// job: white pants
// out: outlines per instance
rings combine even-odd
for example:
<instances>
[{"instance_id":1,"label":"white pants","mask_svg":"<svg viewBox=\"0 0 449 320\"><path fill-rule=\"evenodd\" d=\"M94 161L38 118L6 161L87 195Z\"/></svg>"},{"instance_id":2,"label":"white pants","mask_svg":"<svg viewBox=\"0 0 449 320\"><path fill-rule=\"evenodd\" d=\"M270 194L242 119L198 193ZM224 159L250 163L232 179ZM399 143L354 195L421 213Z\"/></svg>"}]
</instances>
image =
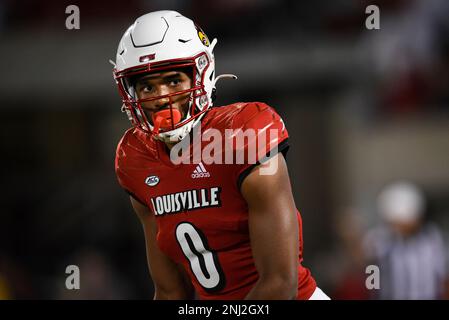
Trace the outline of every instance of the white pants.
<instances>
[{"instance_id":1,"label":"white pants","mask_svg":"<svg viewBox=\"0 0 449 320\"><path fill-rule=\"evenodd\" d=\"M316 287L315 291L309 299L310 300L331 300L320 288Z\"/></svg>"}]
</instances>

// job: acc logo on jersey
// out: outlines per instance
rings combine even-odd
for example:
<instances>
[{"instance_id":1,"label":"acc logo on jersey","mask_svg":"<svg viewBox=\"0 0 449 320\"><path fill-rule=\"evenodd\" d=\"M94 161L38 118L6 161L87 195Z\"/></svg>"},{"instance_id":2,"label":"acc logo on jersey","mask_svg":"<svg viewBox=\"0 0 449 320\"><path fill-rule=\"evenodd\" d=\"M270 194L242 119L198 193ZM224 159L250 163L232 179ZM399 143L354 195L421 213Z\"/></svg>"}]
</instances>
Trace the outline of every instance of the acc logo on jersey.
<instances>
[{"instance_id":1,"label":"acc logo on jersey","mask_svg":"<svg viewBox=\"0 0 449 320\"><path fill-rule=\"evenodd\" d=\"M150 176L145 179L145 184L147 184L149 186L154 186L158 184L160 180L158 176L152 175L154 176Z\"/></svg>"},{"instance_id":2,"label":"acc logo on jersey","mask_svg":"<svg viewBox=\"0 0 449 320\"><path fill-rule=\"evenodd\" d=\"M209 47L210 43L208 38L202 29L197 25L196 24L197 33L199 38L203 44L204 45L207 47Z\"/></svg>"}]
</instances>

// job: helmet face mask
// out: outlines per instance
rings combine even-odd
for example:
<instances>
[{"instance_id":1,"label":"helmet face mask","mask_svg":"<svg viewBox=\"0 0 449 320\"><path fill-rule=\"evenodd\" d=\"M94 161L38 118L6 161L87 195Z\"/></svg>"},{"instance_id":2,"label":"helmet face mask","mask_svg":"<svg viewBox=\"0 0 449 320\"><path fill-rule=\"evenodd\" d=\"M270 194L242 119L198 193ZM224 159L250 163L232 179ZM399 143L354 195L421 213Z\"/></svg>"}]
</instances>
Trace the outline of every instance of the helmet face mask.
<instances>
[{"instance_id":1,"label":"helmet face mask","mask_svg":"<svg viewBox=\"0 0 449 320\"><path fill-rule=\"evenodd\" d=\"M184 138L212 105L212 93L215 80L213 49L203 31L190 20L173 11L159 11L147 14L137 19L135 23L126 31L119 44L114 75L123 103L122 110L126 112L131 123L149 134L153 134L155 138L167 142L176 142ZM157 72L183 70L187 68L191 69L191 88L184 90L170 93L165 95L142 99L137 96L134 86L136 78ZM148 119L142 104L161 99L168 99L169 112L164 113L166 117L165 125L155 128L153 119ZM172 106L175 101L182 99L188 95L188 107L181 120Z\"/></svg>"},{"instance_id":2,"label":"helmet face mask","mask_svg":"<svg viewBox=\"0 0 449 320\"><path fill-rule=\"evenodd\" d=\"M116 79L122 95L125 110L128 110L135 124L139 125L144 131L157 134L178 129L189 122L194 120L208 109L209 103L202 79L209 64L205 64L203 70L199 71L195 62L207 60L206 54L202 54L198 57L194 57L191 61L185 61L179 62L171 61L171 64L165 64L161 66L150 64L147 65L147 69L141 70L127 70L121 73L116 73ZM139 99L135 91L135 80L131 80L136 77L143 76L156 72L185 70L186 68L190 69L189 75L192 81L192 86L187 89L149 98ZM181 122L172 124L171 128L161 128L155 133L152 119L149 119L144 110L142 104L149 102L168 98L170 111L172 111L174 102L180 99L184 99L188 94L188 107Z\"/></svg>"}]
</instances>

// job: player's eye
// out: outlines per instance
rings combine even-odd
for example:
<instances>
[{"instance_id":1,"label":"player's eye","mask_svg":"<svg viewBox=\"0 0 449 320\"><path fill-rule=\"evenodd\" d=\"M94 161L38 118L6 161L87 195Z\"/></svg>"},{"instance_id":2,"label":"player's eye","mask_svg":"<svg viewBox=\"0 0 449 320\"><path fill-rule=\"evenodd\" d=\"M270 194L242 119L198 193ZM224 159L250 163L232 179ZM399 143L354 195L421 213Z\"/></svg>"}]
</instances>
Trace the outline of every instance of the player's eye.
<instances>
[{"instance_id":1,"label":"player's eye","mask_svg":"<svg viewBox=\"0 0 449 320\"><path fill-rule=\"evenodd\" d=\"M171 79L169 83L171 86L178 86L181 82L181 80L177 78L173 79Z\"/></svg>"},{"instance_id":2,"label":"player's eye","mask_svg":"<svg viewBox=\"0 0 449 320\"><path fill-rule=\"evenodd\" d=\"M148 85L143 85L140 89L141 92L146 93L152 93L154 90L154 86Z\"/></svg>"}]
</instances>

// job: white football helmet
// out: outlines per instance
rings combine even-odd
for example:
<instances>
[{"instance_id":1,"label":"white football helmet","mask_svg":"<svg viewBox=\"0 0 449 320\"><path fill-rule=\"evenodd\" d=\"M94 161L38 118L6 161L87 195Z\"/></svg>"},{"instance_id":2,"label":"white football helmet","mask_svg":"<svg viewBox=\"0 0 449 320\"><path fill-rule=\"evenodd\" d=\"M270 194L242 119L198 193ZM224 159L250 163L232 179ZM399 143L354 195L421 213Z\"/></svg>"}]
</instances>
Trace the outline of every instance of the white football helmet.
<instances>
[{"instance_id":1,"label":"white football helmet","mask_svg":"<svg viewBox=\"0 0 449 320\"><path fill-rule=\"evenodd\" d=\"M216 80L221 77L215 78L215 67L213 49L218 40L214 39L211 44L203 30L191 20L174 11L156 11L144 15L138 18L127 30L120 41L117 52L115 66L113 73L123 102L122 110L126 112L131 123L150 134L154 134L155 138L167 142L177 142L184 138L199 121L204 114L212 105L212 98ZM131 77L150 72L163 71L191 66L193 72L192 85L190 89L148 99L138 99L131 81ZM155 129L143 111L141 103L147 101L168 98L170 102L170 111L173 120L172 97L180 94L190 93L188 113L180 121L172 120L168 126Z\"/></svg>"}]
</instances>

